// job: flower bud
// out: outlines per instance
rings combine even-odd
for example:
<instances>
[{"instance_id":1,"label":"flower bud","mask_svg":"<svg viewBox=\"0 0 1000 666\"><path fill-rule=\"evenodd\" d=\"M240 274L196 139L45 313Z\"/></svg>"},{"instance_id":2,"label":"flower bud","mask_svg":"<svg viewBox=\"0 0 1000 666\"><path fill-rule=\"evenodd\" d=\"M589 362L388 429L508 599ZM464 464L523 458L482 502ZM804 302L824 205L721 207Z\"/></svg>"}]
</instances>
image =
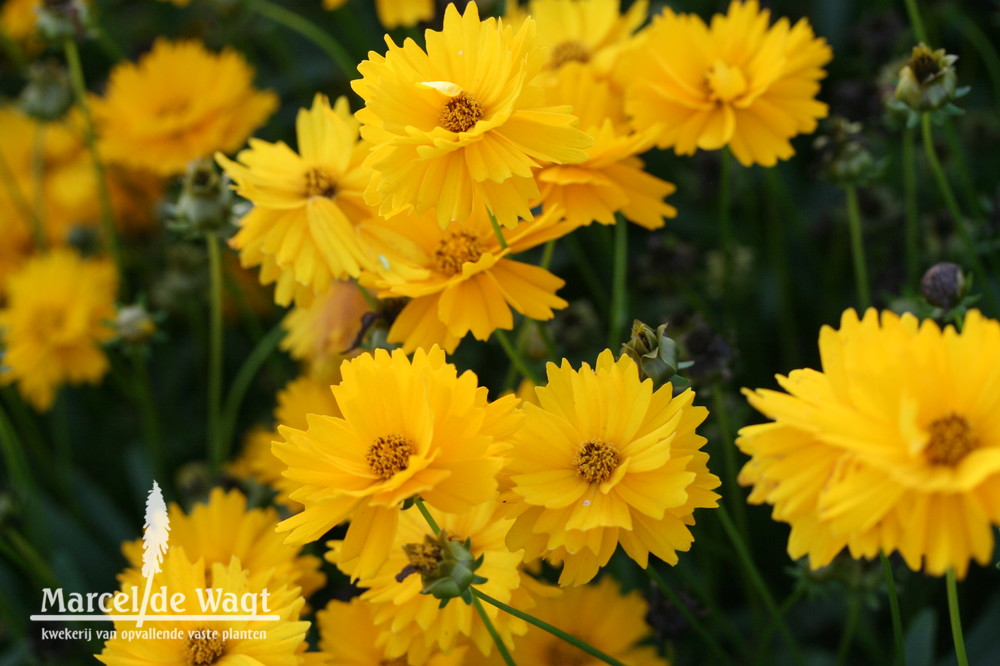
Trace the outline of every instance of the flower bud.
<instances>
[{"instance_id":1,"label":"flower bud","mask_svg":"<svg viewBox=\"0 0 1000 666\"><path fill-rule=\"evenodd\" d=\"M953 66L959 57L948 54L942 49L932 51L927 45L921 43L914 48L910 59L899 72L899 81L896 87L895 97L917 112L929 111L941 108L956 97L957 75Z\"/></svg>"},{"instance_id":2,"label":"flower bud","mask_svg":"<svg viewBox=\"0 0 1000 666\"><path fill-rule=\"evenodd\" d=\"M924 298L931 304L945 310L949 310L959 303L966 294L968 289L968 284L961 267L956 264L948 262L940 262L927 270L921 280L920 287Z\"/></svg>"},{"instance_id":3,"label":"flower bud","mask_svg":"<svg viewBox=\"0 0 1000 666\"><path fill-rule=\"evenodd\" d=\"M142 304L134 304L119 308L115 322L115 327L119 341L134 345L149 341L155 334L158 328L152 316Z\"/></svg>"},{"instance_id":4,"label":"flower bud","mask_svg":"<svg viewBox=\"0 0 1000 666\"><path fill-rule=\"evenodd\" d=\"M58 120L73 105L74 95L68 75L65 69L53 60L33 63L28 71L28 83L22 91L17 104L24 113L44 122Z\"/></svg>"},{"instance_id":5,"label":"flower bud","mask_svg":"<svg viewBox=\"0 0 1000 666\"><path fill-rule=\"evenodd\" d=\"M38 11L37 28L42 37L53 42L62 42L67 39L77 40L87 36L89 23L89 11L86 3L82 0L44 0Z\"/></svg>"},{"instance_id":6,"label":"flower bud","mask_svg":"<svg viewBox=\"0 0 1000 666\"><path fill-rule=\"evenodd\" d=\"M678 370L691 366L691 362L678 362L678 354L676 342L665 334L667 324L661 324L655 330L639 320L634 320L630 340L622 345L622 354L630 357L638 364L640 379L651 378L657 386L672 380Z\"/></svg>"},{"instance_id":7,"label":"flower bud","mask_svg":"<svg viewBox=\"0 0 1000 666\"><path fill-rule=\"evenodd\" d=\"M227 177L221 176L212 160L204 158L192 161L188 166L184 179L181 194L176 204L170 207L169 213L172 220L167 224L173 230L192 235L197 235L220 231L231 223L234 199Z\"/></svg>"},{"instance_id":8,"label":"flower bud","mask_svg":"<svg viewBox=\"0 0 1000 666\"><path fill-rule=\"evenodd\" d=\"M402 547L410 562L396 577L399 582L414 573L420 573L423 586L421 594L428 594L440 600L442 608L453 598L461 598L467 603L472 603L471 585L487 582L485 578L474 573L483 564L484 556L474 557L471 551L471 539L466 539L465 543L447 538L446 531L442 530L437 537L425 536L424 543L406 544Z\"/></svg>"},{"instance_id":9,"label":"flower bud","mask_svg":"<svg viewBox=\"0 0 1000 666\"><path fill-rule=\"evenodd\" d=\"M841 117L832 117L828 124L828 132L815 138L813 145L819 154L820 164L820 171L824 178L839 185L856 185L861 184L877 176L882 166L867 149L864 137L861 133L862 127L860 123L852 123Z\"/></svg>"}]
</instances>

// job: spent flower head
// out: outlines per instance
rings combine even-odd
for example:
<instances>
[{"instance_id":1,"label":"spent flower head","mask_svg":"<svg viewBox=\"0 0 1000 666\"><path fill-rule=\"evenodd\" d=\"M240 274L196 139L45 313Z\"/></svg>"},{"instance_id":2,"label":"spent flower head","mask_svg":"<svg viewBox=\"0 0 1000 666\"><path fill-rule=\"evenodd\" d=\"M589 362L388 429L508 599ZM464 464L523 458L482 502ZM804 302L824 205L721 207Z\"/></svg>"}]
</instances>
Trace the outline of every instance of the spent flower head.
<instances>
[{"instance_id":1,"label":"spent flower head","mask_svg":"<svg viewBox=\"0 0 1000 666\"><path fill-rule=\"evenodd\" d=\"M944 49L932 50L922 42L913 48L911 57L899 72L899 80L895 92L895 97L917 112L929 111L941 108L960 95L957 86L957 75L954 65L959 56L946 53Z\"/></svg>"}]
</instances>

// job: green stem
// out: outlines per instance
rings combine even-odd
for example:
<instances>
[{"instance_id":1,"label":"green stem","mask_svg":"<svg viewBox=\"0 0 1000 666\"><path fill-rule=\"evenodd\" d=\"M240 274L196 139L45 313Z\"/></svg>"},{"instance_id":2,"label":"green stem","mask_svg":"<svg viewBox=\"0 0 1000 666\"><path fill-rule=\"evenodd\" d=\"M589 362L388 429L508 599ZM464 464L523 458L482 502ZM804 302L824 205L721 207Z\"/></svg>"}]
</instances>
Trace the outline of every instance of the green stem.
<instances>
[{"instance_id":1,"label":"green stem","mask_svg":"<svg viewBox=\"0 0 1000 666\"><path fill-rule=\"evenodd\" d=\"M517 666L510 653L487 614L479 598L474 593L473 598L473 604L504 661L507 666Z\"/></svg>"},{"instance_id":2,"label":"green stem","mask_svg":"<svg viewBox=\"0 0 1000 666\"><path fill-rule=\"evenodd\" d=\"M491 226L501 248L504 249L508 249L508 245L498 221L495 216L489 208L487 208L487 213L491 223Z\"/></svg>"},{"instance_id":3,"label":"green stem","mask_svg":"<svg viewBox=\"0 0 1000 666\"><path fill-rule=\"evenodd\" d=\"M844 186L847 202L847 212L851 242L852 255L858 302L861 310L867 310L871 303L871 295L868 278L864 248L864 243L856 188L852 185Z\"/></svg>"},{"instance_id":4,"label":"green stem","mask_svg":"<svg viewBox=\"0 0 1000 666\"><path fill-rule=\"evenodd\" d=\"M29 62L27 57L24 52L14 39L13 39L4 31L0 29L0 47L15 66L18 71L22 72L27 69Z\"/></svg>"},{"instance_id":5,"label":"green stem","mask_svg":"<svg viewBox=\"0 0 1000 666\"><path fill-rule=\"evenodd\" d=\"M779 614L783 619L787 613L799 600L805 592L805 586L799 586L779 605ZM773 617L768 623L764 630L761 634L759 642L760 649L766 654L770 639L776 627Z\"/></svg>"},{"instance_id":6,"label":"green stem","mask_svg":"<svg viewBox=\"0 0 1000 666\"><path fill-rule=\"evenodd\" d=\"M414 498L414 504L425 520L428 524L435 536L439 535L441 530L437 523L423 502L422 498L418 496Z\"/></svg>"},{"instance_id":7,"label":"green stem","mask_svg":"<svg viewBox=\"0 0 1000 666\"><path fill-rule=\"evenodd\" d=\"M600 651L583 641L535 617L514 608L495 599L475 588L471 588L474 596L504 611L565 641L605 663L615 666L625 666L622 662Z\"/></svg>"},{"instance_id":8,"label":"green stem","mask_svg":"<svg viewBox=\"0 0 1000 666\"><path fill-rule=\"evenodd\" d=\"M628 310L626 289L627 275L628 243L628 222L620 214L616 214L616 221L614 227L613 265L608 338L608 347L616 350L622 341L622 336L625 335L626 315Z\"/></svg>"},{"instance_id":9,"label":"green stem","mask_svg":"<svg viewBox=\"0 0 1000 666\"><path fill-rule=\"evenodd\" d=\"M309 20L277 4L264 0L255 0L249 4L251 9L260 15L297 33L309 40L327 54L344 76L349 79L357 73L357 64L341 45L327 33Z\"/></svg>"},{"instance_id":10,"label":"green stem","mask_svg":"<svg viewBox=\"0 0 1000 666\"><path fill-rule=\"evenodd\" d=\"M47 250L47 241L44 228L45 206L45 124L40 122L36 124L32 158L32 175L34 196L33 237L37 248L41 251Z\"/></svg>"},{"instance_id":11,"label":"green stem","mask_svg":"<svg viewBox=\"0 0 1000 666\"><path fill-rule=\"evenodd\" d=\"M24 503L30 501L34 494L34 483L29 465L24 457L25 447L14 425L1 404L0 407L0 447L11 484L20 503Z\"/></svg>"},{"instance_id":12,"label":"green stem","mask_svg":"<svg viewBox=\"0 0 1000 666\"><path fill-rule=\"evenodd\" d=\"M0 151L0 176L3 180L5 188L8 192L9 198L26 222L29 230L34 236L41 227L41 223L26 195L22 192L12 171L4 156L2 151Z\"/></svg>"},{"instance_id":13,"label":"green stem","mask_svg":"<svg viewBox=\"0 0 1000 666\"><path fill-rule=\"evenodd\" d=\"M715 512L722 523L724 530L731 541L740 563L749 577L752 584L764 602L784 640L786 641L794 662L798 664L803 663L798 647L785 620L782 616L769 589L768 588L748 551L747 547L724 505L720 504Z\"/></svg>"},{"instance_id":14,"label":"green stem","mask_svg":"<svg viewBox=\"0 0 1000 666\"><path fill-rule=\"evenodd\" d=\"M165 478L166 470L164 460L163 445L159 417L153 395L147 362L140 352L136 351L132 355L131 361L133 368L135 392L135 398L140 414L141 421L153 468L158 478Z\"/></svg>"},{"instance_id":15,"label":"green stem","mask_svg":"<svg viewBox=\"0 0 1000 666\"><path fill-rule=\"evenodd\" d=\"M710 651L720 659L720 663L730 663L732 659L729 654L718 645L714 636L697 618L672 589L667 582L653 566L648 566L645 570L648 576L652 579L659 589L670 601L688 623L703 640Z\"/></svg>"},{"instance_id":16,"label":"green stem","mask_svg":"<svg viewBox=\"0 0 1000 666\"><path fill-rule=\"evenodd\" d=\"M852 592L848 607L848 612L842 636L838 648L835 665L839 666L844 663L850 651L857 628L860 615L861 605L861 600L860 595L856 592Z\"/></svg>"},{"instance_id":17,"label":"green stem","mask_svg":"<svg viewBox=\"0 0 1000 666\"><path fill-rule=\"evenodd\" d=\"M71 39L65 39L63 44L74 92L84 120L85 138L97 183L100 204L103 235L106 246L114 261L119 273L120 291L124 294L124 268L107 181L105 167L99 153L93 119L86 97L86 87L77 43Z\"/></svg>"},{"instance_id":18,"label":"green stem","mask_svg":"<svg viewBox=\"0 0 1000 666\"><path fill-rule=\"evenodd\" d=\"M355 277L353 280L355 284L369 308L375 312L378 308L378 301L368 290L368 289L361 285Z\"/></svg>"},{"instance_id":19,"label":"green stem","mask_svg":"<svg viewBox=\"0 0 1000 666\"><path fill-rule=\"evenodd\" d=\"M239 409L253 379L275 349L284 335L284 329L279 321L265 336L260 339L247 357L235 376L227 393L223 404L219 438L223 448L221 460L224 461L228 456L228 444L232 440Z\"/></svg>"},{"instance_id":20,"label":"green stem","mask_svg":"<svg viewBox=\"0 0 1000 666\"><path fill-rule=\"evenodd\" d=\"M581 277L586 284L595 305L603 314L608 314L610 310L606 288L594 269L590 260L584 251L579 238L576 234L565 235L566 242Z\"/></svg>"},{"instance_id":21,"label":"green stem","mask_svg":"<svg viewBox=\"0 0 1000 666\"><path fill-rule=\"evenodd\" d=\"M879 554L885 579L892 621L895 650L895 662L897 666L905 666L905 654L903 628L897 591L891 565L887 556L880 550Z\"/></svg>"},{"instance_id":22,"label":"green stem","mask_svg":"<svg viewBox=\"0 0 1000 666\"><path fill-rule=\"evenodd\" d=\"M966 249L967 258L983 284L983 289L994 311L1000 310L1000 304L994 291L987 272L976 250L973 239L943 170L934 146L930 113L925 111L922 115L922 135L926 159L934 176L937 186Z\"/></svg>"},{"instance_id":23,"label":"green stem","mask_svg":"<svg viewBox=\"0 0 1000 666\"><path fill-rule=\"evenodd\" d=\"M906 255L907 283L912 290L919 279L919 264L920 260L919 249L919 220L918 207L914 131L911 127L904 130L902 146L903 190L906 227L905 243Z\"/></svg>"},{"instance_id":24,"label":"green stem","mask_svg":"<svg viewBox=\"0 0 1000 666\"><path fill-rule=\"evenodd\" d=\"M549 270L556 246L556 240L554 239L549 241L544 245L541 259L539 264L543 269Z\"/></svg>"},{"instance_id":25,"label":"green stem","mask_svg":"<svg viewBox=\"0 0 1000 666\"><path fill-rule=\"evenodd\" d=\"M217 235L209 233L206 237L209 259L210 281L210 316L209 349L208 410L207 419L207 442L210 463L213 470L218 470L224 461L228 442L222 441L220 428L222 365L223 361L222 282L221 242Z\"/></svg>"},{"instance_id":26,"label":"green stem","mask_svg":"<svg viewBox=\"0 0 1000 666\"><path fill-rule=\"evenodd\" d=\"M906 9L910 23L917 41L927 43L928 38L915 0L905 0Z\"/></svg>"},{"instance_id":27,"label":"green stem","mask_svg":"<svg viewBox=\"0 0 1000 666\"><path fill-rule=\"evenodd\" d=\"M12 527L6 527L0 539L0 551L22 566L20 567L41 586L53 588L59 586L59 581L43 558L31 544L31 543Z\"/></svg>"},{"instance_id":28,"label":"green stem","mask_svg":"<svg viewBox=\"0 0 1000 666\"><path fill-rule=\"evenodd\" d=\"M955 646L956 656L959 666L969 666L963 635L958 600L957 586L955 573L953 568L949 568L946 574L947 595L948 601L949 615L953 640Z\"/></svg>"},{"instance_id":29,"label":"green stem","mask_svg":"<svg viewBox=\"0 0 1000 666\"><path fill-rule=\"evenodd\" d=\"M724 304L723 313L723 321L726 328L731 328L734 320L736 308L734 282L734 242L732 226L731 201L732 159L728 148L724 147L720 153L719 198L719 227L722 256L722 265L721 286Z\"/></svg>"},{"instance_id":30,"label":"green stem","mask_svg":"<svg viewBox=\"0 0 1000 666\"><path fill-rule=\"evenodd\" d=\"M947 11L952 23L963 33L963 37L977 50L987 70L993 89L995 104L1000 104L1000 56L990 40L977 23L954 5L947 5Z\"/></svg>"},{"instance_id":31,"label":"green stem","mask_svg":"<svg viewBox=\"0 0 1000 666\"><path fill-rule=\"evenodd\" d=\"M788 259L792 255L788 250L787 233L789 217L796 214L794 205L788 204L788 196L781 183L779 173L774 167L763 171L768 190L766 198L766 230L770 266L775 273L779 294L779 311L780 325L778 332L784 362L782 367L798 367L796 352L799 338L794 301L793 281L790 275Z\"/></svg>"},{"instance_id":32,"label":"green stem","mask_svg":"<svg viewBox=\"0 0 1000 666\"><path fill-rule=\"evenodd\" d=\"M734 503L734 519L745 541L749 542L749 533L744 498L738 482L738 475L736 453L736 448L732 434L728 412L721 386L717 382L712 388L713 406L720 433L724 464L727 490Z\"/></svg>"},{"instance_id":33,"label":"green stem","mask_svg":"<svg viewBox=\"0 0 1000 666\"><path fill-rule=\"evenodd\" d=\"M540 380L537 374L532 369L526 360L508 338L505 331L501 329L496 329L493 334L498 341L512 363L522 375L536 385L540 385Z\"/></svg>"}]
</instances>

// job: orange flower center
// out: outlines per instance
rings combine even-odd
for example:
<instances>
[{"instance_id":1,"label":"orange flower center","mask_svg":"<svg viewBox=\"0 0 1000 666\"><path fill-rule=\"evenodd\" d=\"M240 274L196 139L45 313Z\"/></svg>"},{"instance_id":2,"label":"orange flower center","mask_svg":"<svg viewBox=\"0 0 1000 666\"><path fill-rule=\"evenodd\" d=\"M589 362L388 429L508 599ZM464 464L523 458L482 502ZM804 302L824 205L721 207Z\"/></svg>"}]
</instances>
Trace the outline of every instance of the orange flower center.
<instances>
[{"instance_id":1,"label":"orange flower center","mask_svg":"<svg viewBox=\"0 0 1000 666\"><path fill-rule=\"evenodd\" d=\"M407 469L412 449L411 441L403 436L395 434L377 437L370 447L365 457L370 469L383 480L387 480L397 473Z\"/></svg>"},{"instance_id":2,"label":"orange flower center","mask_svg":"<svg viewBox=\"0 0 1000 666\"><path fill-rule=\"evenodd\" d=\"M546 657L545 662L548 666L583 666L591 661L587 654L575 647L560 640L550 642L545 652Z\"/></svg>"},{"instance_id":3,"label":"orange flower center","mask_svg":"<svg viewBox=\"0 0 1000 666\"><path fill-rule=\"evenodd\" d=\"M189 635L198 636L193 638L189 637L187 643L187 665L192 666L211 666L221 659L224 652L224 641L214 636L219 633L204 628L200 629L193 631Z\"/></svg>"},{"instance_id":4,"label":"orange flower center","mask_svg":"<svg viewBox=\"0 0 1000 666\"><path fill-rule=\"evenodd\" d=\"M434 254L435 267L442 273L451 276L461 273L463 264L467 262L473 263L479 260L483 253L483 246L478 236L472 232L463 230L450 232L440 242Z\"/></svg>"},{"instance_id":5,"label":"orange flower center","mask_svg":"<svg viewBox=\"0 0 1000 666\"><path fill-rule=\"evenodd\" d=\"M305 175L305 195L310 198L315 197L333 198L336 193L336 186L334 180L324 171L318 168L310 168Z\"/></svg>"},{"instance_id":6,"label":"orange flower center","mask_svg":"<svg viewBox=\"0 0 1000 666\"><path fill-rule=\"evenodd\" d=\"M573 465L577 468L578 474L590 483L601 483L609 479L620 462L618 453L612 444L602 440L594 439L583 443L573 461Z\"/></svg>"},{"instance_id":7,"label":"orange flower center","mask_svg":"<svg viewBox=\"0 0 1000 666\"><path fill-rule=\"evenodd\" d=\"M930 465L955 467L972 451L978 447L979 439L974 435L968 422L964 417L952 413L932 422L929 427L930 439L924 451L925 456Z\"/></svg>"},{"instance_id":8,"label":"orange flower center","mask_svg":"<svg viewBox=\"0 0 1000 666\"><path fill-rule=\"evenodd\" d=\"M728 65L718 59L705 75L709 99L715 101L726 103L735 99L741 95L747 90L748 84L745 76L740 67Z\"/></svg>"},{"instance_id":9,"label":"orange flower center","mask_svg":"<svg viewBox=\"0 0 1000 666\"><path fill-rule=\"evenodd\" d=\"M454 132L464 132L472 129L485 113L483 107L476 98L463 91L448 99L440 115L439 123L442 128Z\"/></svg>"},{"instance_id":10,"label":"orange flower center","mask_svg":"<svg viewBox=\"0 0 1000 666\"><path fill-rule=\"evenodd\" d=\"M569 40L559 44L552 48L551 55L550 65L554 70L569 62L578 62L585 63L589 62L590 56L588 50L582 43L573 40Z\"/></svg>"}]
</instances>

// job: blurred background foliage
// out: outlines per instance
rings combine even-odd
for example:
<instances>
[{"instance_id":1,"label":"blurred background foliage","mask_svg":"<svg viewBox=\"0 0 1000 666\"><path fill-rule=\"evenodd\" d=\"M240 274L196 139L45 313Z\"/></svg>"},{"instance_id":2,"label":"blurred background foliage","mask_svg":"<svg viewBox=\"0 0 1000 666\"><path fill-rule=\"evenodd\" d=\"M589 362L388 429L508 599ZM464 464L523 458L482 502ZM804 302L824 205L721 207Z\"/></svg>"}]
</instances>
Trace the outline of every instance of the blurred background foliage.
<instances>
[{"instance_id":1,"label":"blurred background foliage","mask_svg":"<svg viewBox=\"0 0 1000 666\"><path fill-rule=\"evenodd\" d=\"M677 184L677 217L656 233L629 225L628 314L653 326L667 322L684 359L696 362L686 373L712 416L702 429L717 474L728 456L740 457L731 444L736 428L759 419L739 396L740 387L774 387L773 374L818 365L817 332L856 304L843 190L824 178L824 151L813 144L831 126L827 120L815 135L795 138L796 157L771 169L733 167L731 185L735 278L724 290L719 234L720 160L718 152L682 157L656 149L645 156L648 170ZM8 469L0 472L0 664L89 664L100 645L41 642L27 616L38 609L41 587L58 585L72 591L111 591L125 562L119 545L139 535L148 480L155 475L122 353L117 353L114 373L100 388L63 388L54 411L41 417L24 405L11 386L0 389L0 399L12 418L0 437L18 436L37 485L18 493ZM907 264L905 231L903 129L885 110L897 70L915 43L901 0L765 1L775 16L806 17L835 51L820 97L835 115L861 124L859 141L881 168L858 192L875 306L935 315L919 294L919 276L937 261L963 261L954 222L937 193L920 150L916 156L919 258ZM341 71L321 49L266 15L253 0L195 0L184 9L166 2L99 0L93 3L101 35L80 45L90 90L97 93L118 58L136 59L159 36L199 38L211 48L236 47L258 68L257 84L280 95L280 109L256 136L291 142L295 114L318 93L350 95L353 109L360 103L348 85L357 73ZM138 293L162 317L160 338L149 347L149 370L161 421L167 498L188 506L216 483L205 463L207 271L203 247L160 229L127 242ZM982 256L996 258L1000 225L1000 5L995 1L930 1L919 3L932 45L958 55L959 84L972 89L959 103L965 112L937 130L938 149ZM890 664L891 634L879 564L844 560L813 574L786 556L787 526L770 521L768 508L748 506L723 485L727 505L748 530L751 552L787 617L807 664L832 664L849 607L858 599L862 619L850 663ZM662 567L663 575L726 646L745 640L756 646L760 664L792 663L736 562L714 512L699 513L695 545L676 568ZM612 229L593 224L557 246L551 270L568 282L560 294L572 303L546 326L560 351L574 363L592 362L606 343ZM897 564L909 666L952 663L943 581L916 574ZM228 256L225 379L229 383L259 340L283 315L264 290ZM970 658L973 664L1000 663L1000 592L996 569L974 567L960 589ZM385 46L371 2L352 0L335 12L324 11L319 0L294 0L278 4L332 35L355 62ZM609 570L628 587L640 586L652 602L650 621L676 664L714 663L676 610L649 587L646 578L629 559L615 557ZM295 373L295 363L276 351L254 377L234 430L234 453L248 427L270 423L275 394ZM510 386L508 363L494 344L466 340L454 358L460 369L473 368L494 393ZM0 59L1 103L13 104L25 84L25 69L9 52ZM332 583L311 605L352 594L343 577L327 564ZM726 7L718 1L684 0L669 5L705 17ZM540 362L545 352L528 333L526 348ZM421 39L421 29L396 29L392 37ZM262 488L247 488L253 502L268 500ZM972 293L983 291L982 276L976 276ZM36 57L61 59L57 49Z\"/></svg>"}]
</instances>

